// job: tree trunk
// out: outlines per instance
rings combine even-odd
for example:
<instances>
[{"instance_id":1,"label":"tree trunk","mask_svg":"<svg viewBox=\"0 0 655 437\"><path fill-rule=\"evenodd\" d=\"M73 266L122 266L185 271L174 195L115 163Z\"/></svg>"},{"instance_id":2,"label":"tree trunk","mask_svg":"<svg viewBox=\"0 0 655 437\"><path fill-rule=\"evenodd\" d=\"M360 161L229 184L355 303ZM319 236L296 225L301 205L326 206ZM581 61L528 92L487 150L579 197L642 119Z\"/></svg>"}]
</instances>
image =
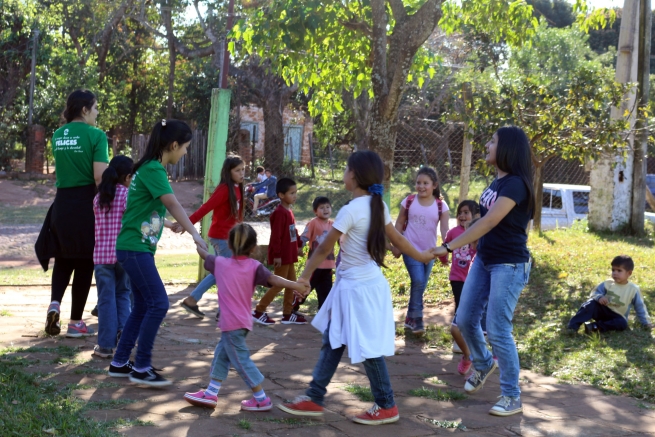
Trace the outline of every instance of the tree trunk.
<instances>
[{"instance_id":1,"label":"tree trunk","mask_svg":"<svg viewBox=\"0 0 655 437\"><path fill-rule=\"evenodd\" d=\"M372 103L367 91L365 90L355 99L352 91L343 91L343 100L346 105L351 111L355 120L355 146L356 150L366 150L370 148L370 133L371 110Z\"/></svg>"},{"instance_id":2,"label":"tree trunk","mask_svg":"<svg viewBox=\"0 0 655 437\"><path fill-rule=\"evenodd\" d=\"M170 120L173 116L174 94L175 70L176 51L175 42L175 38L172 26L172 10L169 6L161 8L164 21L167 32L169 59L168 91L166 118Z\"/></svg>"},{"instance_id":3,"label":"tree trunk","mask_svg":"<svg viewBox=\"0 0 655 437\"><path fill-rule=\"evenodd\" d=\"M384 179L385 191L389 192L391 173L393 169L395 147L397 131L397 109L390 114L380 114L380 100L376 99L371 117L370 136L370 144L371 150L375 151L382 159L384 166Z\"/></svg>"},{"instance_id":4,"label":"tree trunk","mask_svg":"<svg viewBox=\"0 0 655 437\"><path fill-rule=\"evenodd\" d=\"M535 204L533 224L533 229L541 233L541 225L542 209L543 195L544 173L543 171L545 162L541 162L537 165L535 165L535 173L534 177L533 186L535 200Z\"/></svg>"},{"instance_id":5,"label":"tree trunk","mask_svg":"<svg viewBox=\"0 0 655 437\"><path fill-rule=\"evenodd\" d=\"M264 163L266 168L271 170L273 174L279 177L284 161L284 140L283 117L283 103L281 100L281 95L279 91L275 91L269 93L266 99L261 102L262 106L265 132L264 135L265 161Z\"/></svg>"}]
</instances>

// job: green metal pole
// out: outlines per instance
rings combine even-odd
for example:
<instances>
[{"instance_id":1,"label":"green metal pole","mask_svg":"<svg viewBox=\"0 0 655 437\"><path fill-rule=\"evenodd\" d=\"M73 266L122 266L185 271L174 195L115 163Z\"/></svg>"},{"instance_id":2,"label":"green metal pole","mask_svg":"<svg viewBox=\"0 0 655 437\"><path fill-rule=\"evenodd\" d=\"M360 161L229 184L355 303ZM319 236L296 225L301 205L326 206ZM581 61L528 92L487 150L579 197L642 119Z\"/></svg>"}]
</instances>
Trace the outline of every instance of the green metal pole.
<instances>
[{"instance_id":1,"label":"green metal pole","mask_svg":"<svg viewBox=\"0 0 655 437\"><path fill-rule=\"evenodd\" d=\"M221 89L215 88L212 91L207 150L206 164L203 195L203 203L207 201L220 181L220 175L223 163L226 156L226 145L228 134L229 116L231 92L229 89ZM207 241L207 235L211 222L211 217L208 213L201 221L201 235ZM200 258L198 272L198 282L207 275Z\"/></svg>"}]
</instances>

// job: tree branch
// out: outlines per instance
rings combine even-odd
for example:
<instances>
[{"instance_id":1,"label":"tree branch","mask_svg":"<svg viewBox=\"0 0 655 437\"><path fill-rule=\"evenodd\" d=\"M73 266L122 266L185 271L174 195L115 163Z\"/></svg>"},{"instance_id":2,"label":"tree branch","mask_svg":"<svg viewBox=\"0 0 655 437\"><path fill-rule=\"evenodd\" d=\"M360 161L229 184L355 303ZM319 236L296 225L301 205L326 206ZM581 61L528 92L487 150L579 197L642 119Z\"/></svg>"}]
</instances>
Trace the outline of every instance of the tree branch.
<instances>
[{"instance_id":1,"label":"tree branch","mask_svg":"<svg viewBox=\"0 0 655 437\"><path fill-rule=\"evenodd\" d=\"M198 1L199 0L194 0L194 6L200 24L203 31L207 37L212 43L216 43L216 38L211 30L208 26L206 26L199 10Z\"/></svg>"},{"instance_id":2,"label":"tree branch","mask_svg":"<svg viewBox=\"0 0 655 437\"><path fill-rule=\"evenodd\" d=\"M397 23L401 23L405 21L407 17L407 14L402 0L388 0L391 7L394 19Z\"/></svg>"},{"instance_id":3,"label":"tree branch","mask_svg":"<svg viewBox=\"0 0 655 437\"><path fill-rule=\"evenodd\" d=\"M371 3L373 27L372 32L372 40L371 44L373 64L372 73L372 85L375 95L379 98L383 98L388 94L389 86L387 75L387 34L386 36L388 22L384 0L372 0Z\"/></svg>"},{"instance_id":4,"label":"tree branch","mask_svg":"<svg viewBox=\"0 0 655 437\"><path fill-rule=\"evenodd\" d=\"M100 75L99 80L103 82L106 66L106 60L110 47L111 39L114 29L126 14L127 8L133 4L134 0L125 0L114 12L110 20L106 24L102 32L99 37L100 45L96 47L97 41L95 37L93 47L94 45L98 58L98 63Z\"/></svg>"},{"instance_id":5,"label":"tree branch","mask_svg":"<svg viewBox=\"0 0 655 437\"><path fill-rule=\"evenodd\" d=\"M362 21L354 20L349 21L340 21L340 24L346 28L363 34L371 39L373 36L373 32L370 26L366 23Z\"/></svg>"}]
</instances>

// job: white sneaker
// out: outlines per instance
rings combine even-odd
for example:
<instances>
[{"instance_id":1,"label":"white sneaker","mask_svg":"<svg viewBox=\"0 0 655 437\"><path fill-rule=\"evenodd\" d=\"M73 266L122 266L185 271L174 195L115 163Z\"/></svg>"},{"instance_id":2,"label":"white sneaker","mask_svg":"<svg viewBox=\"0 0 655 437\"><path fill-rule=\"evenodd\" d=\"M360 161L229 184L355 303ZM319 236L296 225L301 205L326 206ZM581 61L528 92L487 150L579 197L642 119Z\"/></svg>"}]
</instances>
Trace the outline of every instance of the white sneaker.
<instances>
[{"instance_id":1,"label":"white sneaker","mask_svg":"<svg viewBox=\"0 0 655 437\"><path fill-rule=\"evenodd\" d=\"M452 352L456 354L463 354L463 352L456 342L453 342L452 347Z\"/></svg>"}]
</instances>

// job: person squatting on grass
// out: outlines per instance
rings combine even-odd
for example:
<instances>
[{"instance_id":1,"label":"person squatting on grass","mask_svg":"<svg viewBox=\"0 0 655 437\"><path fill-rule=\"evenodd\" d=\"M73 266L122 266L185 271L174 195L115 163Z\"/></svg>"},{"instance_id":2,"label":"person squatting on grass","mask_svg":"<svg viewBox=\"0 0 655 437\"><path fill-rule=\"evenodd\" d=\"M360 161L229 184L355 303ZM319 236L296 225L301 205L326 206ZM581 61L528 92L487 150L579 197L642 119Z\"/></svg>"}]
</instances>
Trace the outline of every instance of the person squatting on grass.
<instances>
[{"instance_id":1,"label":"person squatting on grass","mask_svg":"<svg viewBox=\"0 0 655 437\"><path fill-rule=\"evenodd\" d=\"M96 95L86 90L77 90L69 94L63 116L67 123L55 131L51 140L56 167L56 197L49 210L35 245L36 255L42 267L47 271L50 258L54 258L51 288L51 302L47 311L45 331L48 335L58 335L60 331L60 305L72 277L72 303L66 336L75 338L95 335L95 331L81 319L91 285L94 271L93 256L95 240L94 227L93 201L103 174L109 161L107 137L103 131L95 127L98 111Z\"/></svg>"},{"instance_id":2,"label":"person squatting on grass","mask_svg":"<svg viewBox=\"0 0 655 437\"><path fill-rule=\"evenodd\" d=\"M235 224L243 221L244 203L244 177L245 167L242 158L236 155L228 155L224 161L221 172L220 181L211 197L188 218L194 225L211 211L213 212L211 224L208 233L209 240L214 249L216 254L228 258L232 255L227 243L228 233ZM189 296L181 302L182 309L202 319L206 315L198 308L198 302L207 290L217 283L215 277L211 272L199 283ZM173 230L177 232L183 232L182 226L175 222Z\"/></svg>"},{"instance_id":3,"label":"person squatting on grass","mask_svg":"<svg viewBox=\"0 0 655 437\"><path fill-rule=\"evenodd\" d=\"M604 281L595 288L590 297L580 308L576 314L568 323L567 332L572 335L576 334L580 326L584 323L586 333L596 332L621 331L628 328L628 316L633 306L641 324L651 330L653 325L643 300L639 287L629 280L634 269L634 263L631 257L623 254L614 258L611 263L612 279ZM593 318L594 322L588 322Z\"/></svg>"},{"instance_id":4,"label":"person squatting on grass","mask_svg":"<svg viewBox=\"0 0 655 437\"><path fill-rule=\"evenodd\" d=\"M449 223L449 209L447 204L441 200L440 190L436 171L429 167L422 167L417 174L415 187L418 194L411 194L402 201L400 211L395 224L396 229L420 252L436 246L438 229L441 231L442 241L446 239ZM404 326L416 334L424 333L423 312L423 297L434 262L434 260L426 264L418 261L407 255L403 255L403 260L410 277L410 297ZM395 257L399 257L402 253L392 246L391 250ZM447 264L447 257L443 257L442 262Z\"/></svg>"},{"instance_id":5,"label":"person squatting on grass","mask_svg":"<svg viewBox=\"0 0 655 437\"><path fill-rule=\"evenodd\" d=\"M117 262L116 253L116 241L120 231L122 218L127 206L128 188L132 180L133 160L121 154L111 159L108 167L103 173L101 182L98 188L99 192L94 199L93 204L95 219L95 245L93 257L98 299L98 342L94 350L93 355L103 358L111 358L124 326L131 311L131 290L129 278L121 265Z\"/></svg>"},{"instance_id":6,"label":"person squatting on grass","mask_svg":"<svg viewBox=\"0 0 655 437\"><path fill-rule=\"evenodd\" d=\"M311 220L305 228L301 236L303 243L309 245L308 258L310 258L318 246L324 241L332 227L334 221L330 217L332 211L330 200L326 197L321 196L314 199L312 206L316 217ZM322 307L332 287L333 281L333 272L336 267L335 260L334 249L313 273L310 282L310 292L315 289L318 301L318 310Z\"/></svg>"},{"instance_id":7,"label":"person squatting on grass","mask_svg":"<svg viewBox=\"0 0 655 437\"><path fill-rule=\"evenodd\" d=\"M488 377L499 365L502 370L500 377L501 398L488 412L493 415L506 416L522 412L519 383L519 359L512 332L513 314L519 297L529 278L531 265L529 252L527 248L527 228L535 207L533 188L533 175L529 141L522 129L513 126L499 128L487 145L486 162L496 168L497 176L480 197L481 216L480 220L452 241L435 250L438 255L444 255L478 239L477 254L463 287L460 304L456 314L458 326L471 352L475 369L465 384L465 392L474 393L481 389ZM498 365L487 348L481 325L481 317L487 306L487 330L489 342L498 358Z\"/></svg>"},{"instance_id":8,"label":"person squatting on grass","mask_svg":"<svg viewBox=\"0 0 655 437\"><path fill-rule=\"evenodd\" d=\"M109 375L115 377L128 377L132 382L152 386L163 386L172 384L156 372L151 363L152 351L158 330L169 308L169 300L163 283L155 265L154 256L164 225L171 228L173 224L164 219L167 209L183 228L191 234L198 248L206 250L206 245L177 200L169 183L165 165L176 164L186 153L192 137L192 131L186 123L176 120L163 120L154 126L144 155L134 167L134 172L128 193L128 200L116 246L117 260L129 276L134 297L134 307L126 323L109 369ZM134 363L129 360L131 353L135 346L137 338L139 342Z\"/></svg>"},{"instance_id":9,"label":"person squatting on grass","mask_svg":"<svg viewBox=\"0 0 655 437\"><path fill-rule=\"evenodd\" d=\"M266 395L261 385L264 378L252 360L245 339L254 326L251 311L252 298L256 285L292 289L302 292L308 287L272 274L269 270L257 261L249 257L256 250L257 234L250 225L242 223L234 226L229 233L228 243L231 253L230 257L209 255L205 250L198 248L198 253L204 261L204 268L213 273L216 278L221 316L218 325L221 331L221 337L215 351L210 373L211 380L207 388L194 393L186 393L183 398L192 405L211 408L216 408L217 398L222 383L227 377L230 366L234 367L243 380L252 389L253 398L241 402L241 409L248 411L269 411L272 407L271 399Z\"/></svg>"},{"instance_id":10,"label":"person squatting on grass","mask_svg":"<svg viewBox=\"0 0 655 437\"><path fill-rule=\"evenodd\" d=\"M291 402L278 405L281 410L294 415L307 416L322 416L324 397L346 347L352 363L363 363L375 401L373 407L354 418L355 422L371 425L395 422L400 419L384 357L394 355L395 326L389 285L380 268L384 263L387 237L401 251L426 264L434 260L430 250L420 252L393 227L387 206L382 202L384 167L379 155L371 151L359 151L349 156L343 179L345 188L353 194L353 199L340 210L327 236L310 257L298 282L308 285L315 270L333 250L335 242L340 239L341 261L337 270L336 281L325 302L311 324L323 333L322 348L305 396L300 396Z\"/></svg>"},{"instance_id":11,"label":"person squatting on grass","mask_svg":"<svg viewBox=\"0 0 655 437\"><path fill-rule=\"evenodd\" d=\"M289 178L281 178L276 184L276 191L281 203L270 216L270 223L271 231L268 249L268 264L274 265L274 274L293 282L296 280L295 264L302 253L303 244L296 228L295 218L291 208L297 199L297 187L295 181ZM252 314L254 321L264 325L271 325L276 322L267 315L266 309L283 288L275 286L270 288L260 300ZM294 306L300 301L295 299L292 289L285 288L284 295L282 324L306 324L307 322L303 315L294 312Z\"/></svg>"}]
</instances>

